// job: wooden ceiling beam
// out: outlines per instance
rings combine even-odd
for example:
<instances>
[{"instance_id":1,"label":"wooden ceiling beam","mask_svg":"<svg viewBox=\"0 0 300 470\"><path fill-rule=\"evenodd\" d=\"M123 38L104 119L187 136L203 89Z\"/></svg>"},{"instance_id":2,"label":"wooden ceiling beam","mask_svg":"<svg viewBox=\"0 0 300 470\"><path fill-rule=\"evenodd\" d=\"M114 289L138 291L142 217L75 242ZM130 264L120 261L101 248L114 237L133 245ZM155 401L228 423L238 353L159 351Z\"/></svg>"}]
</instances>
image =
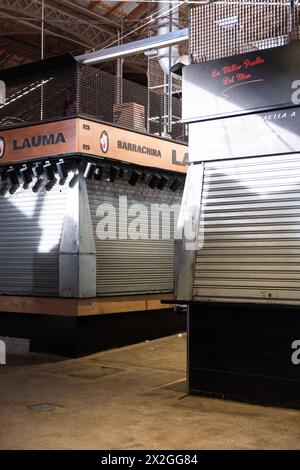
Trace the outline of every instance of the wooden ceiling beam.
<instances>
[{"instance_id":1,"label":"wooden ceiling beam","mask_svg":"<svg viewBox=\"0 0 300 470\"><path fill-rule=\"evenodd\" d=\"M109 17L111 16L120 10L123 6L123 2L122 1L118 1L120 2L116 2L118 3L112 7L111 6L109 13L105 16ZM128 15L124 15L122 16L126 16Z\"/></svg>"},{"instance_id":2,"label":"wooden ceiling beam","mask_svg":"<svg viewBox=\"0 0 300 470\"><path fill-rule=\"evenodd\" d=\"M130 20L135 19L137 15L139 15L144 12L144 11L148 9L148 5L147 3L144 3L140 4L133 10L127 15L128 20ZM139 19L138 17L137 19Z\"/></svg>"}]
</instances>

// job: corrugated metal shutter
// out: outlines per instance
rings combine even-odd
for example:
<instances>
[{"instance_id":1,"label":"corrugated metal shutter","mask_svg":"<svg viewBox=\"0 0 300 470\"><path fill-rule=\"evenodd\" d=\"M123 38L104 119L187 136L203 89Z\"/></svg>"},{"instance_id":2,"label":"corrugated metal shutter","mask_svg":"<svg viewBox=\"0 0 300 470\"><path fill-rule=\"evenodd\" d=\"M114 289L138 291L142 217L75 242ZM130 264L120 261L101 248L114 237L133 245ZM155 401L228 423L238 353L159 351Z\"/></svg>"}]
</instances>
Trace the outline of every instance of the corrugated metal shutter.
<instances>
[{"instance_id":1,"label":"corrugated metal shutter","mask_svg":"<svg viewBox=\"0 0 300 470\"><path fill-rule=\"evenodd\" d=\"M300 303L300 155L284 155L280 156L253 158L205 163L203 193L199 241L194 278L194 299L201 300L225 301L295 303Z\"/></svg>"},{"instance_id":2,"label":"corrugated metal shutter","mask_svg":"<svg viewBox=\"0 0 300 470\"><path fill-rule=\"evenodd\" d=\"M65 210L68 187L67 183L63 186L57 185L49 191L42 189L36 194L30 189L18 189L16 193L0 196L0 294L32 295L59 295L59 247Z\"/></svg>"},{"instance_id":3,"label":"corrugated metal shutter","mask_svg":"<svg viewBox=\"0 0 300 470\"><path fill-rule=\"evenodd\" d=\"M118 180L116 183L88 181L88 189L97 256L97 295L155 293L173 291L173 274L174 240L160 240L143 239L133 239L101 240L97 237L96 231L97 225L100 220L96 213L99 203L112 204L116 210L118 227L120 221L118 212L119 196L128 196L128 205L135 203L141 203L145 205L150 213L150 204L160 204L164 203L169 204L177 203L179 210L181 194L179 190L173 194L169 189L161 190L148 188L144 183L139 183L135 186L131 186L125 181ZM132 220L129 216L128 223Z\"/></svg>"}]
</instances>

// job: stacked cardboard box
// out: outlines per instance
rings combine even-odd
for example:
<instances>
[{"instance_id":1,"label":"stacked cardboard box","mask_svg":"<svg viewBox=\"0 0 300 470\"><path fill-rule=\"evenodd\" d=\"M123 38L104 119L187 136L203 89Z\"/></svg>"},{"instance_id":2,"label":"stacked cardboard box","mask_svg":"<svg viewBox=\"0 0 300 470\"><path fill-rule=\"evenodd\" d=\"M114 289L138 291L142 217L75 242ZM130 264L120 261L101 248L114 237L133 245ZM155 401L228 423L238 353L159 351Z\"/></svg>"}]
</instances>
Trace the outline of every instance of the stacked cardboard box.
<instances>
[{"instance_id":1,"label":"stacked cardboard box","mask_svg":"<svg viewBox=\"0 0 300 470\"><path fill-rule=\"evenodd\" d=\"M134 129L134 130L145 131L145 108L144 106L134 102L127 102L125 103L118 103L114 104L113 112L114 116L114 123L123 127Z\"/></svg>"}]
</instances>

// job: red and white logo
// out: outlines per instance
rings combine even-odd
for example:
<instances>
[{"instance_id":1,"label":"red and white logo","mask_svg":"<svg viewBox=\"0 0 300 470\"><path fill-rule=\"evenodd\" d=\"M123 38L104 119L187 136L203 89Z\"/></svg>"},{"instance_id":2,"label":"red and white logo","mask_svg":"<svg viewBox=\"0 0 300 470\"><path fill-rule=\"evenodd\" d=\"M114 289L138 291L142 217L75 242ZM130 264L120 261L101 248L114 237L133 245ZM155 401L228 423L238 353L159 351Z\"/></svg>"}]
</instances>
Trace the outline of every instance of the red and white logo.
<instances>
[{"instance_id":1,"label":"red and white logo","mask_svg":"<svg viewBox=\"0 0 300 470\"><path fill-rule=\"evenodd\" d=\"M0 137L0 157L1 159L4 155L5 151L5 141L3 137Z\"/></svg>"},{"instance_id":2,"label":"red and white logo","mask_svg":"<svg viewBox=\"0 0 300 470\"><path fill-rule=\"evenodd\" d=\"M109 148L109 138L107 132L105 130L101 133L100 140L100 146L103 153L107 153L107 152Z\"/></svg>"}]
</instances>

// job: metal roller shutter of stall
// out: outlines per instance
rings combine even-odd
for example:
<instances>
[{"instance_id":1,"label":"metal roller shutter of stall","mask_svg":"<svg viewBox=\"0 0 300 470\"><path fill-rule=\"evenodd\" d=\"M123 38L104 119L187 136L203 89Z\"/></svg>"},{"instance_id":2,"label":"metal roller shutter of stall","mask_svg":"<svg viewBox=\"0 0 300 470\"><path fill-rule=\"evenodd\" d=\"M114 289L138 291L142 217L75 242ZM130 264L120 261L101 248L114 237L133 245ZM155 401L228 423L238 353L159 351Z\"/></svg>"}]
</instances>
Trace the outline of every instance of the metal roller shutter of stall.
<instances>
[{"instance_id":1,"label":"metal roller shutter of stall","mask_svg":"<svg viewBox=\"0 0 300 470\"><path fill-rule=\"evenodd\" d=\"M96 213L99 204L112 204L116 210L117 218L117 227L119 224L119 215L118 210L119 196L128 196L128 206L133 203L143 203L149 211L151 203L168 204L177 202L179 209L180 199L180 192L173 193L169 190L151 189L139 182L136 186L131 186L126 182L108 183L89 181L88 188L91 212L97 257L97 295L130 294L173 292L173 272L174 244L173 240L130 239L120 240L100 240L96 234L97 225L100 220ZM132 219L128 218L129 224Z\"/></svg>"},{"instance_id":2,"label":"metal roller shutter of stall","mask_svg":"<svg viewBox=\"0 0 300 470\"><path fill-rule=\"evenodd\" d=\"M300 155L286 155L214 162L206 162L204 169L204 180L200 230L194 277L194 300L219 301L300 303Z\"/></svg>"},{"instance_id":3,"label":"metal roller shutter of stall","mask_svg":"<svg viewBox=\"0 0 300 470\"><path fill-rule=\"evenodd\" d=\"M59 295L59 247L66 203L68 184L61 186L57 185L49 191L41 189L36 195L31 188L25 189L18 189L16 193L0 196L0 294L30 295Z\"/></svg>"}]
</instances>

